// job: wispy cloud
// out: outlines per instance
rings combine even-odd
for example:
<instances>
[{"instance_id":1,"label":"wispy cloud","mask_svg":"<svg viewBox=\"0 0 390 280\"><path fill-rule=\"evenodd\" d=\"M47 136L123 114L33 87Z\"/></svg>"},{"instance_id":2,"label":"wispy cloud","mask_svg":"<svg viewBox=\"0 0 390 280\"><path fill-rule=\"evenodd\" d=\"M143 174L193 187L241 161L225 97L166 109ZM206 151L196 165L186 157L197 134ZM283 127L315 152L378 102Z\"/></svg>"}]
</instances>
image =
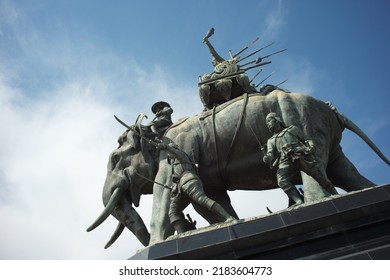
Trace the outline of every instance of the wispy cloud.
<instances>
[{"instance_id":1,"label":"wispy cloud","mask_svg":"<svg viewBox=\"0 0 390 280\"><path fill-rule=\"evenodd\" d=\"M83 232L89 217L93 217L92 205L98 210L101 206L99 188L104 180L106 155L111 147L113 136L117 133L110 122L111 112L108 106L90 96L85 88L73 86L64 88L64 92L51 92L54 96L36 101L32 101L22 96L15 96L13 90L3 83L1 87L1 109L3 116L1 123L3 132L0 139L1 151L0 167L3 172L0 189L2 200L0 210L4 227L1 244L1 258L64 258L75 257L75 252L69 252L70 248L68 243L81 242L80 238L70 238L73 231ZM39 249L39 245L45 250Z\"/></svg>"},{"instance_id":2,"label":"wispy cloud","mask_svg":"<svg viewBox=\"0 0 390 280\"><path fill-rule=\"evenodd\" d=\"M106 45L98 46L85 26L71 27L53 24L55 32L47 33L41 30L28 15L28 11L36 6L34 2L15 8L13 1L0 1L0 126L2 130L0 137L0 214L2 225L0 244L0 259L126 259L142 246L129 231L125 231L119 240L107 251L103 250L104 245L116 226L116 221L112 218L91 233L84 231L103 209L101 198L108 155L116 146L117 137L123 132L123 128L115 122L112 115L117 114L130 125L139 113L151 114L150 107L154 101L167 100L174 108L174 119L198 113L202 108L195 83L191 81L187 84L175 76L180 74L164 65L154 64L141 66L132 53L119 52ZM288 78L286 89L315 95L318 88L326 84L326 73L320 71L307 59L281 54L272 58L276 71L273 81L278 82ZM265 205L275 211L285 207L286 197L279 189L271 192L232 192L232 201L241 217L249 216L260 203L265 203L255 213L265 213ZM258 4L266 6L260 11L269 11L267 16L258 18L266 27L265 41L273 41L287 26L284 1L279 1L269 10L269 1ZM148 226L150 220L152 196L142 198L139 211ZM377 122L369 129L374 134L384 129L389 122ZM329 93L338 94L335 83L328 82ZM200 226L206 225L203 219L194 216Z\"/></svg>"},{"instance_id":3,"label":"wispy cloud","mask_svg":"<svg viewBox=\"0 0 390 280\"><path fill-rule=\"evenodd\" d=\"M283 0L278 0L273 9L270 9L266 16L265 21L265 27L264 36L268 36L272 38L275 38L279 32L283 27L285 24L285 11L283 3Z\"/></svg>"},{"instance_id":4,"label":"wispy cloud","mask_svg":"<svg viewBox=\"0 0 390 280\"><path fill-rule=\"evenodd\" d=\"M2 231L0 245L0 259L67 259L126 258L142 246L132 234L126 232L110 252L102 249L117 224L113 218L92 233L86 233L86 229L102 210L101 193L105 175L108 155L116 146L116 139L123 132L123 128L113 120L113 114L125 116L127 120L134 121L138 113L149 111L153 101L163 100L172 101L174 108L179 108L180 102L178 97L187 96L194 88L173 83L174 76L157 64L147 69L141 67L130 57L126 60L98 47L86 38L68 37L63 33L49 37L28 25L20 15L8 21L7 30L8 42L20 50L19 57L0 52L0 109L2 116L0 123L2 130L0 138L0 215L2 219ZM141 212L147 224L151 216L150 197L142 200ZM175 109L175 116L182 116L198 109L195 102L188 102L185 110ZM194 93L193 100L199 98Z\"/></svg>"}]
</instances>

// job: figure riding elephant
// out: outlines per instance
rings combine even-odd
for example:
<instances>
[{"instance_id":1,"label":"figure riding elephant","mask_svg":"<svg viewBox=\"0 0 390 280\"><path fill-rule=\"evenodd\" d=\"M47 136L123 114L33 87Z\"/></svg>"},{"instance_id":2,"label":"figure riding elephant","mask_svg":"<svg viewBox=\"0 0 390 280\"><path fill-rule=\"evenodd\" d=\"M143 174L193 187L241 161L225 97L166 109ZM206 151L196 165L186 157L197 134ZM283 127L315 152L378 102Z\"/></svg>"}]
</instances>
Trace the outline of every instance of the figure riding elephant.
<instances>
[{"instance_id":1,"label":"figure riding elephant","mask_svg":"<svg viewBox=\"0 0 390 280\"><path fill-rule=\"evenodd\" d=\"M374 186L376 185L362 176L344 154L340 146L343 128L346 128L356 133L389 165L389 161L363 132L348 119L330 108L327 104L309 96L276 90L267 95L253 94L242 96L200 114L179 120L168 129L163 140L167 143L173 142L190 156L198 168L197 172L202 182L206 195L222 205L230 215L237 217L227 192L231 190L267 190L277 188L275 171L264 164L259 146L264 144L272 136L265 123L265 116L271 112L277 113L287 126L294 124L300 128L308 139L311 139L317 148L314 156L320 167L321 171L334 185L348 192ZM150 244L162 241L174 233L169 221L168 212L170 201L170 187L172 183L172 168L165 152L161 151L157 160L155 147L146 141L140 146L139 129L138 134L128 129L125 142L110 155L107 176L103 192L103 202L108 205L101 216L89 229L93 229L111 214L119 220L118 227L109 243L110 244L117 238L125 226L129 228L145 246L149 240L149 234L139 215L132 206L132 202L137 207L141 194L153 193L152 217L150 227ZM305 202L316 200L333 194L321 188L315 180L304 173L297 173L294 184L304 184ZM194 204L195 209L210 223L220 222L219 218Z\"/></svg>"}]
</instances>

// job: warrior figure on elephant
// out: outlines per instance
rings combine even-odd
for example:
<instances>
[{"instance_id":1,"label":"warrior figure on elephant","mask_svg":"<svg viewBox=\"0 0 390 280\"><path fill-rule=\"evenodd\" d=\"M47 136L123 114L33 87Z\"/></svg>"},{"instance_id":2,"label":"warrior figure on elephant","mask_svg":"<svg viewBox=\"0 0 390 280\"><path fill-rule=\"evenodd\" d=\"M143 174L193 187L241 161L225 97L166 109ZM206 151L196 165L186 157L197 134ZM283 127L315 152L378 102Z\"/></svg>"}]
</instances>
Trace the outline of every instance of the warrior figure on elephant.
<instances>
[{"instance_id":1,"label":"warrior figure on elephant","mask_svg":"<svg viewBox=\"0 0 390 280\"><path fill-rule=\"evenodd\" d=\"M213 200L206 196L201 180L197 174L197 168L195 163L191 159L188 154L182 150L172 142L168 144L158 144L158 150L164 150L168 155L167 159L172 168L171 202L169 208L168 215L172 226L173 226L177 233L182 233L189 230L190 228L188 221L184 218L183 211L191 202L197 204L218 216L223 221L233 221L235 218L230 215L222 206Z\"/></svg>"}]
</instances>

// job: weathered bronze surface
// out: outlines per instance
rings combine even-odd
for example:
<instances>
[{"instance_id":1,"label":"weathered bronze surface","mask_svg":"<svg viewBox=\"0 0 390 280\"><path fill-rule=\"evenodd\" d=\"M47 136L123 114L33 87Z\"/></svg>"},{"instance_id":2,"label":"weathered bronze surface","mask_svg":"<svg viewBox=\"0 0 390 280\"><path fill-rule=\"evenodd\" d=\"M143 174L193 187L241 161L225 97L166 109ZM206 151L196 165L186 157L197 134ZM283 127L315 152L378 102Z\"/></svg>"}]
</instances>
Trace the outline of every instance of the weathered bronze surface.
<instances>
[{"instance_id":1,"label":"weathered bronze surface","mask_svg":"<svg viewBox=\"0 0 390 280\"><path fill-rule=\"evenodd\" d=\"M139 116L135 125L129 126L118 120L128 128L118 139L119 145L110 155L103 191L104 211L88 229L88 232L100 225L111 214L119 221L118 226L106 247L110 246L119 236L125 227L132 231L144 246L161 242L176 232L180 233L193 228L195 223L184 218L183 211L191 202L196 211L211 224L226 221L231 221L238 217L228 195L228 190L267 190L281 187L294 204L302 206L337 193L335 186L348 192L374 187L374 183L362 176L345 155L340 146L343 130L347 129L357 134L390 166L389 161L368 137L353 122L336 110L333 105L299 93L291 93L269 84L259 89L251 84L245 70L268 64L262 60L281 51L238 65L243 60L272 44L241 58L240 56L253 42L226 60L217 53L209 41L215 30L211 29L204 39L213 57L215 71L200 78L199 91L205 110L196 115L183 118L172 124L171 115L174 111L166 101L154 103L151 110L157 117L147 125L141 124L144 115ZM132 206L138 206L142 194L153 194L152 217L149 232L141 217ZM304 196L298 193L295 186L303 183Z\"/></svg>"}]
</instances>

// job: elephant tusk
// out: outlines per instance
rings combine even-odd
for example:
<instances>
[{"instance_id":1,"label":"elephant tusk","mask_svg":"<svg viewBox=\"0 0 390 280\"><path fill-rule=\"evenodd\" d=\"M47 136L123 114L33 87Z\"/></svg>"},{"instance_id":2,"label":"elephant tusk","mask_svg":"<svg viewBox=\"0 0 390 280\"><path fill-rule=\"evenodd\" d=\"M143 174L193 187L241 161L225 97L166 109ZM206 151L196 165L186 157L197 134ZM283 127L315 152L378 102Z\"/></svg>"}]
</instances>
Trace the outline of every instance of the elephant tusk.
<instances>
[{"instance_id":1,"label":"elephant tusk","mask_svg":"<svg viewBox=\"0 0 390 280\"><path fill-rule=\"evenodd\" d=\"M105 208L100 215L96 220L87 230L88 233L97 227L107 219L109 215L113 212L114 208L116 207L122 194L123 190L122 188L116 188L113 192Z\"/></svg>"},{"instance_id":2,"label":"elephant tusk","mask_svg":"<svg viewBox=\"0 0 390 280\"><path fill-rule=\"evenodd\" d=\"M107 243L104 248L105 249L109 248L112 244L116 241L123 231L125 227L120 221L118 224L118 225L110 239Z\"/></svg>"}]
</instances>

